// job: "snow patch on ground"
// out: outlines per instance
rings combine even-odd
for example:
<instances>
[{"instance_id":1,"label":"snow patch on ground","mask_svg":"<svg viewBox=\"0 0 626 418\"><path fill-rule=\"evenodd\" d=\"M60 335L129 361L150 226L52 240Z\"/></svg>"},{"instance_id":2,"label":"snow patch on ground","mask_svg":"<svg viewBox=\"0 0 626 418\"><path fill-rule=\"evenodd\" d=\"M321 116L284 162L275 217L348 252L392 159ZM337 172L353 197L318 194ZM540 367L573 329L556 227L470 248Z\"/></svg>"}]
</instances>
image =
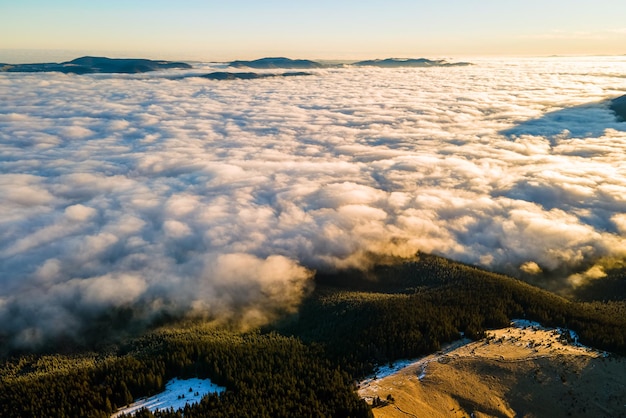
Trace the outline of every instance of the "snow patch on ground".
<instances>
[{"instance_id":1,"label":"snow patch on ground","mask_svg":"<svg viewBox=\"0 0 626 418\"><path fill-rule=\"evenodd\" d=\"M574 347L597 351L590 347L584 345L579 342L579 336L575 331L565 328L550 328L542 326L540 323L532 321L520 319L515 319L511 321L511 328L522 329L520 330L543 331L550 332L552 337L557 338L560 343L564 343Z\"/></svg>"},{"instance_id":2,"label":"snow patch on ground","mask_svg":"<svg viewBox=\"0 0 626 418\"><path fill-rule=\"evenodd\" d=\"M416 359L399 360L388 365L384 366L379 366L375 369L375 373L365 378L365 379L358 383L358 388L360 389L372 386L376 386L379 381L384 378L393 375L410 366L421 366L421 372L418 378L422 380L426 375L427 364L434 360L437 360L449 353L459 348L472 342L470 339L463 338L445 346L435 354Z\"/></svg>"},{"instance_id":3,"label":"snow patch on ground","mask_svg":"<svg viewBox=\"0 0 626 418\"><path fill-rule=\"evenodd\" d=\"M165 391L148 398L142 398L127 406L118 410L111 418L116 418L124 414L133 414L144 408L146 408L153 412L172 408L175 410L183 408L188 404L192 404L199 403L204 396L211 393L222 393L226 388L214 384L208 379L199 379L195 378L191 379L181 380L175 378L166 383Z\"/></svg>"}]
</instances>

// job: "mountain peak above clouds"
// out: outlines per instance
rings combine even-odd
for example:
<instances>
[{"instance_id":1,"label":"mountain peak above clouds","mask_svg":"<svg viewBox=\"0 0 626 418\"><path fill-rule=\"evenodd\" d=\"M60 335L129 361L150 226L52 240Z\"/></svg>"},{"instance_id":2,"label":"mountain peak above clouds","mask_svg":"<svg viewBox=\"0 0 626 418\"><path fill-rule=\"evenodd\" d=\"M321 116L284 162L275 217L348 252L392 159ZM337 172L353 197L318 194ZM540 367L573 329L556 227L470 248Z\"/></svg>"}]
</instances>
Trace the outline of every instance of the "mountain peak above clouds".
<instances>
[{"instance_id":1,"label":"mountain peak above clouds","mask_svg":"<svg viewBox=\"0 0 626 418\"><path fill-rule=\"evenodd\" d=\"M626 94L615 99L611 100L609 107L616 115L620 121L626 121Z\"/></svg>"},{"instance_id":2,"label":"mountain peak above clouds","mask_svg":"<svg viewBox=\"0 0 626 418\"><path fill-rule=\"evenodd\" d=\"M314 61L303 59L293 59L282 57L268 57L250 61L240 60L233 61L229 63L229 67L239 68L246 67L258 69L274 69L278 68L293 69L311 69L324 67L323 64Z\"/></svg>"},{"instance_id":3,"label":"mountain peak above clouds","mask_svg":"<svg viewBox=\"0 0 626 418\"><path fill-rule=\"evenodd\" d=\"M213 72L208 74L198 76L198 77L213 80L250 80L266 78L279 77L284 77L303 76L312 75L311 73L303 72L288 72L277 74L279 73L268 73L240 72Z\"/></svg>"},{"instance_id":4,"label":"mountain peak above clouds","mask_svg":"<svg viewBox=\"0 0 626 418\"><path fill-rule=\"evenodd\" d=\"M0 72L55 72L81 74L100 73L141 73L165 69L190 69L192 66L186 63L160 60L117 58L98 57L90 56L85 56L67 62L55 63L9 64L0 64Z\"/></svg>"},{"instance_id":5,"label":"mountain peak above clouds","mask_svg":"<svg viewBox=\"0 0 626 418\"><path fill-rule=\"evenodd\" d=\"M449 62L445 60L432 60L424 58L419 58L415 59L411 58L388 58L386 59L379 59L359 61L352 64L356 66L372 66L384 68L411 67L439 67L462 66L466 66L471 65L471 63L465 62Z\"/></svg>"}]
</instances>

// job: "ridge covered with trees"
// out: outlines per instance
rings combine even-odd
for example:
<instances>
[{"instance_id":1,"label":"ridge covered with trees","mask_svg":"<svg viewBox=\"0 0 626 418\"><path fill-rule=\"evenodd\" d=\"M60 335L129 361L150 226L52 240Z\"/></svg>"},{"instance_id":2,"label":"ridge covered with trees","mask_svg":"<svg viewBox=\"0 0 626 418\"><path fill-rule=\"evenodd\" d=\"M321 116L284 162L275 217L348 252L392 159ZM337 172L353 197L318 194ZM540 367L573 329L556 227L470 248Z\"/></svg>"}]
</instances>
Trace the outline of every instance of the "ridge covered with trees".
<instances>
[{"instance_id":1,"label":"ridge covered with trees","mask_svg":"<svg viewBox=\"0 0 626 418\"><path fill-rule=\"evenodd\" d=\"M158 393L169 379L191 377L208 378L227 389L223 394L205 396L199 404L179 410L153 413L143 409L136 417L304 416L371 416L371 409L356 395L354 381L372 372L375 365L405 358L412 358L439 350L442 344L456 340L464 333L469 338L479 339L486 329L504 327L514 318L524 318L541 322L545 326L567 327L577 332L582 343L617 354L626 354L626 305L623 300L575 302L508 277L422 253L416 261L399 265L380 266L367 273L352 271L317 276L315 290L296 313L262 329L244 333L199 323L173 323L113 346L99 345L75 347L73 354L15 353L5 356L0 366L0 417L107 417L118 408L137 398Z\"/></svg>"}]
</instances>

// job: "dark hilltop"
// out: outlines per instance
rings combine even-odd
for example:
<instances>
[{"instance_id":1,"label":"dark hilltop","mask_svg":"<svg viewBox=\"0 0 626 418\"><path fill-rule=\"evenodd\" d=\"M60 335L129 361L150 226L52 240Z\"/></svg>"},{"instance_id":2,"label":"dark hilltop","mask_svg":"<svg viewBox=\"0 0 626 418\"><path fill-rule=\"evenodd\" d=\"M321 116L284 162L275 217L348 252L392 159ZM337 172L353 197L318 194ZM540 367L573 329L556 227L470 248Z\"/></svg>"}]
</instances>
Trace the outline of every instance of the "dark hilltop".
<instances>
[{"instance_id":1,"label":"dark hilltop","mask_svg":"<svg viewBox=\"0 0 626 418\"><path fill-rule=\"evenodd\" d=\"M619 120L623 122L626 121L626 94L615 99L611 100L609 107L616 115Z\"/></svg>"},{"instance_id":2,"label":"dark hilltop","mask_svg":"<svg viewBox=\"0 0 626 418\"><path fill-rule=\"evenodd\" d=\"M297 59L295 60L283 57L268 57L250 61L239 60L230 62L228 66L235 68L241 68L245 67L259 69L275 69L279 68L290 69L309 69L324 68L323 64L311 60Z\"/></svg>"},{"instance_id":3,"label":"dark hilltop","mask_svg":"<svg viewBox=\"0 0 626 418\"><path fill-rule=\"evenodd\" d=\"M265 73L243 72L214 72L207 74L198 76L198 77L213 80L250 80L266 78L277 77L284 77L305 76L312 75L311 73L303 72L287 72L279 74L273 73Z\"/></svg>"},{"instance_id":4,"label":"dark hilltop","mask_svg":"<svg viewBox=\"0 0 626 418\"><path fill-rule=\"evenodd\" d=\"M295 60L282 57L273 58L272 56L251 61L233 61L228 64L230 67L237 68L274 69L280 68L287 69L310 69L334 67L343 67L347 64L327 65L314 61L302 59ZM464 66L473 65L468 62L449 62L445 60L432 60L424 58L389 58L385 59L378 59L359 61L348 65L357 66L373 66L383 68L418 67L443 67Z\"/></svg>"},{"instance_id":5,"label":"dark hilltop","mask_svg":"<svg viewBox=\"0 0 626 418\"><path fill-rule=\"evenodd\" d=\"M79 74L104 73L141 73L166 69L192 69L191 65L181 62L176 62L160 60L113 58L85 56L74 60L60 63L9 64L0 64L0 72L55 72Z\"/></svg>"},{"instance_id":6,"label":"dark hilltop","mask_svg":"<svg viewBox=\"0 0 626 418\"><path fill-rule=\"evenodd\" d=\"M360 61L351 64L357 66L372 66L384 68L413 67L440 67L463 66L473 65L467 62L458 62L452 63L445 60L431 60L424 58L411 59L397 58L388 58L386 59L380 59Z\"/></svg>"}]
</instances>

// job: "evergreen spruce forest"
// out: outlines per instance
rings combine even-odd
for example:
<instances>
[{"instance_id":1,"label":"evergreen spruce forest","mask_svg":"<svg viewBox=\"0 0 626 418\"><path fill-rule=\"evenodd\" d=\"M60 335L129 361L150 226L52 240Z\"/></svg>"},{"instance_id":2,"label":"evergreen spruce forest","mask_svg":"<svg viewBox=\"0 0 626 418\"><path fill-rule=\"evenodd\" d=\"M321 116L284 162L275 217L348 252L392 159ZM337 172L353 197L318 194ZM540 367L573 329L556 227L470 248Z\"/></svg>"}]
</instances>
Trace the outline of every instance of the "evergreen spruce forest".
<instances>
[{"instance_id":1,"label":"evergreen spruce forest","mask_svg":"<svg viewBox=\"0 0 626 418\"><path fill-rule=\"evenodd\" d=\"M314 290L305 300L297 313L284 316L261 329L243 332L202 322L167 320L149 330L140 333L126 330L123 338L112 340L106 330L123 331L124 320L133 312L114 313L98 322L95 329L83 341L58 341L32 352L2 350L0 362L0 417L107 417L135 399L163 391L166 382L173 378L208 378L227 389L222 394L205 396L200 403L175 411L152 412L143 409L135 417L372 417L371 408L356 395L356 381L374 372L376 366L402 359L415 358L438 351L446 343L465 337L479 340L487 329L507 327L511 319L520 318L537 321L545 326L569 328L577 332L581 343L620 356L626 355L626 276L623 270L610 271L606 282L593 283L567 298L512 278L432 255L420 254L415 261L394 265L379 266L367 272L349 271L316 275Z\"/></svg>"}]
</instances>

